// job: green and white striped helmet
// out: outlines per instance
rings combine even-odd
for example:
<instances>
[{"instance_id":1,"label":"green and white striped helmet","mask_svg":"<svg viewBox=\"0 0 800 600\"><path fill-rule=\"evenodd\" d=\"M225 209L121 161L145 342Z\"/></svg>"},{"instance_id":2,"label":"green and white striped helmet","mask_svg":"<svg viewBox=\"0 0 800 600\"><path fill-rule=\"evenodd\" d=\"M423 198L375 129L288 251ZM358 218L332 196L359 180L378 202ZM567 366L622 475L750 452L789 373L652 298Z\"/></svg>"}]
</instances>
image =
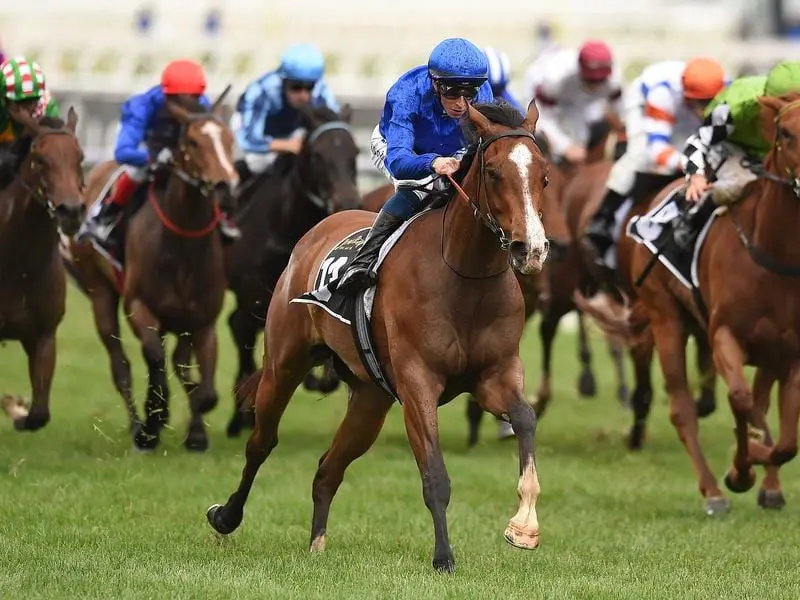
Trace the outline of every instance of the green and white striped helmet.
<instances>
[{"instance_id":1,"label":"green and white striped helmet","mask_svg":"<svg viewBox=\"0 0 800 600\"><path fill-rule=\"evenodd\" d=\"M40 98L46 92L45 78L40 66L36 62L29 60L22 56L18 56L5 61L0 67L5 86L4 97L14 102Z\"/></svg>"}]
</instances>

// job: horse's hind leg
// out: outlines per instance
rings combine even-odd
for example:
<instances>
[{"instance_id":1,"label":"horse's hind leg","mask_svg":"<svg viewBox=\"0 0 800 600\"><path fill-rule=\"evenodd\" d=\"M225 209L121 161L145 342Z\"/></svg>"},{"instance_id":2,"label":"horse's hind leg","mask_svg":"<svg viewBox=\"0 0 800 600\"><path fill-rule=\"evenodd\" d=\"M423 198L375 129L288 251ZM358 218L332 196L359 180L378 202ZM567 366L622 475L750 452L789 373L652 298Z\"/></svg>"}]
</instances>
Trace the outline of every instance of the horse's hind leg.
<instances>
[{"instance_id":1,"label":"horse's hind leg","mask_svg":"<svg viewBox=\"0 0 800 600\"><path fill-rule=\"evenodd\" d=\"M26 338L21 341L28 358L29 377L32 389L32 402L27 416L14 422L16 430L35 431L45 426L50 420L49 404L51 387L56 361L56 346L55 331L32 338Z\"/></svg>"},{"instance_id":2,"label":"horse's hind leg","mask_svg":"<svg viewBox=\"0 0 800 600\"><path fill-rule=\"evenodd\" d=\"M140 450L151 450L158 446L160 439L160 432L169 419L168 401L169 397L165 366L165 349L159 321L140 299L133 299L127 312L130 323L142 345L142 353L148 369L148 389L145 404L145 422L134 437L134 443Z\"/></svg>"},{"instance_id":3,"label":"horse's hind leg","mask_svg":"<svg viewBox=\"0 0 800 600\"><path fill-rule=\"evenodd\" d=\"M468 447L474 447L477 443L479 439L479 431L484 412L477 401L474 397L469 397L467 401L467 412L466 410L468 425Z\"/></svg>"},{"instance_id":4,"label":"horse's hind leg","mask_svg":"<svg viewBox=\"0 0 800 600\"><path fill-rule=\"evenodd\" d=\"M209 444L202 415L212 410L218 404L218 397L215 387L215 376L218 353L216 327L212 325L194 334L191 338L190 347L193 346L197 359L200 375L200 383L189 397L191 416L187 436L183 444L188 450L205 451Z\"/></svg>"},{"instance_id":5,"label":"horse's hind leg","mask_svg":"<svg viewBox=\"0 0 800 600\"><path fill-rule=\"evenodd\" d=\"M123 399L129 420L129 432L135 436L141 426L141 422L133 400L132 387L131 366L122 346L118 311L119 301L119 295L109 287L104 285L98 285L91 292L91 303L96 329L109 357L113 381L116 389Z\"/></svg>"},{"instance_id":6,"label":"horse's hind leg","mask_svg":"<svg viewBox=\"0 0 800 600\"><path fill-rule=\"evenodd\" d=\"M190 334L186 333L177 336L177 342L172 355L172 364L175 373L182 385L187 396L191 398L198 385L192 378L192 339Z\"/></svg>"},{"instance_id":7,"label":"horse's hind leg","mask_svg":"<svg viewBox=\"0 0 800 600\"><path fill-rule=\"evenodd\" d=\"M262 371L255 398L255 427L249 438L246 448L246 461L238 488L229 498L225 505L212 505L207 512L207 518L211 526L220 534L230 534L241 524L245 504L256 475L260 467L278 443L278 427L284 411L294 392L313 363L308 347L300 339L290 339L286 336L274 335L275 340L280 339L284 346L277 348L274 341L266 355L268 359Z\"/></svg>"},{"instance_id":8,"label":"horse's hind leg","mask_svg":"<svg viewBox=\"0 0 800 600\"><path fill-rule=\"evenodd\" d=\"M581 364L581 371L578 382L579 393L584 397L595 397L597 392L596 380L591 367L591 350L586 330L584 317L581 311L577 310L579 341L579 356Z\"/></svg>"},{"instance_id":9,"label":"horse's hind leg","mask_svg":"<svg viewBox=\"0 0 800 600\"><path fill-rule=\"evenodd\" d=\"M755 462L763 463L766 471L757 496L757 502L760 507L770 509L780 509L786 505L779 478L779 466L768 465L768 455L774 444L766 418L770 405L770 398L772 387L777 378L774 374L762 368L758 368L755 374L753 385L754 410L752 416L752 426L748 451ZM758 454L762 454L762 460L758 460Z\"/></svg>"},{"instance_id":10,"label":"horse's hind leg","mask_svg":"<svg viewBox=\"0 0 800 600\"><path fill-rule=\"evenodd\" d=\"M636 384L631 400L634 421L628 437L628 446L630 450L638 450L642 447L646 429L647 421L650 412L652 401L652 387L651 366L654 349L654 344L652 336L648 336L631 348L630 352L634 367L635 380Z\"/></svg>"},{"instance_id":11,"label":"horse's hind leg","mask_svg":"<svg viewBox=\"0 0 800 600\"><path fill-rule=\"evenodd\" d=\"M539 545L539 525L536 509L536 502L540 492L540 488L536 466L534 436L537 416L525 400L520 384L523 380L523 371L521 362L518 356L510 357L506 365L499 365L499 369L493 369L490 377L478 383L476 394L484 409L495 415L507 418L511 423L518 440L519 454L519 477L517 491L520 502L517 513L511 518L505 531L505 539L514 546L525 549L533 549Z\"/></svg>"},{"instance_id":12,"label":"horse's hind leg","mask_svg":"<svg viewBox=\"0 0 800 600\"><path fill-rule=\"evenodd\" d=\"M253 422L253 412L252 407L238 390L238 386L250 375L256 371L256 365L254 357L254 349L258 332L261 328L255 317L243 309L243 301L237 297L237 308L229 315L228 322L238 354L239 368L234 385L234 412L228 424L226 432L228 437L238 437L244 428L252 426Z\"/></svg>"},{"instance_id":13,"label":"horse's hind leg","mask_svg":"<svg viewBox=\"0 0 800 600\"><path fill-rule=\"evenodd\" d=\"M542 374L534 409L538 417L542 417L552 397L551 381L552 355L553 344L561 318L571 309L571 305L557 302L555 297L551 297L550 301L546 303L542 312L539 332L542 346Z\"/></svg>"},{"instance_id":14,"label":"horse's hind leg","mask_svg":"<svg viewBox=\"0 0 800 600\"><path fill-rule=\"evenodd\" d=\"M715 389L716 385L716 372L713 361L711 349L706 335L699 333L695 338L697 350L697 366L700 377L701 385L700 397L697 399L696 404L698 417L703 418L712 414L716 409Z\"/></svg>"},{"instance_id":15,"label":"horse's hind leg","mask_svg":"<svg viewBox=\"0 0 800 600\"><path fill-rule=\"evenodd\" d=\"M617 376L618 385L617 392L618 399L625 409L630 407L628 386L626 381L625 370L624 350L622 344L614 340L608 340L609 350L613 360Z\"/></svg>"},{"instance_id":16,"label":"horse's hind leg","mask_svg":"<svg viewBox=\"0 0 800 600\"><path fill-rule=\"evenodd\" d=\"M367 452L377 438L383 426L386 415L392 405L392 400L383 392L370 384L359 383L351 392L346 414L338 430L330 447L320 459L318 469L313 482L312 495L314 506L312 522L310 547L311 551L321 551L325 549L327 522L331 503L343 479L345 471L352 462Z\"/></svg>"}]
</instances>

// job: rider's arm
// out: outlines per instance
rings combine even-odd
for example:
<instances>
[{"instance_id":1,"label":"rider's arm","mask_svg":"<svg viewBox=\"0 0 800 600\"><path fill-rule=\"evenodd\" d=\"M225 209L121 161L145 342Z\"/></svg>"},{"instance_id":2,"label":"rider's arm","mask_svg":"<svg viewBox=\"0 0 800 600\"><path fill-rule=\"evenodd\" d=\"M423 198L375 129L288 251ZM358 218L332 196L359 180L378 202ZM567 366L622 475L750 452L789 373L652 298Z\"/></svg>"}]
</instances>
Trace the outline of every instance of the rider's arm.
<instances>
[{"instance_id":1,"label":"rider's arm","mask_svg":"<svg viewBox=\"0 0 800 600\"><path fill-rule=\"evenodd\" d=\"M383 133L387 142L387 152L384 164L395 179L404 180L417 180L426 178L433 173L432 163L439 155L435 153L416 154L414 150L415 135L414 130L414 123L417 117L415 108L418 101L416 96L410 96L410 90L406 89L393 87L388 92L386 102L391 105L392 115Z\"/></svg>"},{"instance_id":2,"label":"rider's arm","mask_svg":"<svg viewBox=\"0 0 800 600\"><path fill-rule=\"evenodd\" d=\"M316 98L315 100L320 101L331 110L337 113L340 111L339 105L330 89L324 80L320 80L317 85L315 90Z\"/></svg>"},{"instance_id":3,"label":"rider's arm","mask_svg":"<svg viewBox=\"0 0 800 600\"><path fill-rule=\"evenodd\" d=\"M565 133L558 120L559 116L560 83L558 79L548 74L536 88L535 93L536 104L539 110L539 117L537 125L537 129L545 135L554 155L561 156L572 143L570 137Z\"/></svg>"},{"instance_id":4,"label":"rider's arm","mask_svg":"<svg viewBox=\"0 0 800 600\"><path fill-rule=\"evenodd\" d=\"M266 135L265 130L266 119L270 108L269 94L262 86L260 80L251 84L245 91L241 101L241 125L236 132L236 141L244 153L264 154L269 151L272 137Z\"/></svg>"},{"instance_id":5,"label":"rider's arm","mask_svg":"<svg viewBox=\"0 0 800 600\"><path fill-rule=\"evenodd\" d=\"M706 118L704 123L697 132L688 138L681 157L681 164L688 178L697 173L704 174L706 165L706 157L711 146L718 144L728 138L734 132L734 125L729 105L722 103L716 106Z\"/></svg>"},{"instance_id":6,"label":"rider's arm","mask_svg":"<svg viewBox=\"0 0 800 600\"><path fill-rule=\"evenodd\" d=\"M150 109L147 97L143 94L131 98L123 104L121 111L121 128L117 140L114 157L117 163L138 166L145 166L148 162L149 157L148 152L140 147L145 137L146 128L150 115Z\"/></svg>"},{"instance_id":7,"label":"rider's arm","mask_svg":"<svg viewBox=\"0 0 800 600\"><path fill-rule=\"evenodd\" d=\"M680 154L671 143L676 111L675 101L671 91L666 85L659 85L651 89L646 98L644 112L644 130L646 137L648 159L651 165L660 169L678 170L680 166Z\"/></svg>"}]
</instances>

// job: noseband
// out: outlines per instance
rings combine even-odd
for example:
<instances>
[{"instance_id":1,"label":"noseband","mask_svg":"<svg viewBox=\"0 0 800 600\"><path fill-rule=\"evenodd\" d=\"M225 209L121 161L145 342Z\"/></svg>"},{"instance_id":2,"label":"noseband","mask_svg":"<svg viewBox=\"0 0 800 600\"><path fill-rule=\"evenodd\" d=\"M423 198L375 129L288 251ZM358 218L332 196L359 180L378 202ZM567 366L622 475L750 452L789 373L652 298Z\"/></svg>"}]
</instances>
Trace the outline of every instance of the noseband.
<instances>
[{"instance_id":1,"label":"noseband","mask_svg":"<svg viewBox=\"0 0 800 600\"><path fill-rule=\"evenodd\" d=\"M305 141L305 146L310 148L322 136L326 133L331 131L342 130L349 132L351 131L349 125L343 121L330 121L323 124L313 130L308 136ZM324 197L310 190L306 190L305 193L309 200L316 206L326 211L329 215L334 212L333 197Z\"/></svg>"},{"instance_id":2,"label":"noseband","mask_svg":"<svg viewBox=\"0 0 800 600\"><path fill-rule=\"evenodd\" d=\"M526 130L516 129L494 135L485 140L479 140L476 154L479 162L478 185L479 194L477 202L470 198L459 184L449 175L447 176L459 194L470 203L475 217L481 220L484 224L498 239L502 250L506 251L510 248L511 240L508 235L501 227L492 213L488 198L488 192L486 188L485 171L485 151L491 144L500 139L510 137L525 137L535 141L535 136ZM480 194L482 190L486 206L485 212L481 211L480 201Z\"/></svg>"},{"instance_id":3,"label":"noseband","mask_svg":"<svg viewBox=\"0 0 800 600\"><path fill-rule=\"evenodd\" d=\"M204 197L209 197L213 193L216 183L202 177L190 173L185 169L180 166L173 159L170 171L183 181L188 185L199 190ZM178 151L182 157L184 164L193 164L186 148L185 136L188 128L188 124L184 124L181 129L178 146ZM205 114L199 113L192 118L198 120L210 120L219 123L222 127L226 127L222 120L214 114Z\"/></svg>"}]
</instances>

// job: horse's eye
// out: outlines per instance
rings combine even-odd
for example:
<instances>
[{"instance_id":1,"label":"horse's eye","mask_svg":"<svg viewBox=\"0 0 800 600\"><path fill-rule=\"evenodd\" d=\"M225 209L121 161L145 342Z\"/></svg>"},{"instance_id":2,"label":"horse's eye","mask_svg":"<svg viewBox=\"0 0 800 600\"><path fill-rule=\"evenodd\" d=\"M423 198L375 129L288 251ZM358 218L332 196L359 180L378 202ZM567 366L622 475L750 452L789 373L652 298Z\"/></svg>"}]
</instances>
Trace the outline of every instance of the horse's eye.
<instances>
[{"instance_id":1,"label":"horse's eye","mask_svg":"<svg viewBox=\"0 0 800 600\"><path fill-rule=\"evenodd\" d=\"M488 178L494 181L498 180L501 178L500 173L497 169L493 168L487 168L487 171L486 171Z\"/></svg>"},{"instance_id":2,"label":"horse's eye","mask_svg":"<svg viewBox=\"0 0 800 600\"><path fill-rule=\"evenodd\" d=\"M550 182L550 178L547 176L545 176L543 182L543 187L546 188L549 184Z\"/></svg>"},{"instance_id":3,"label":"horse's eye","mask_svg":"<svg viewBox=\"0 0 800 600\"><path fill-rule=\"evenodd\" d=\"M187 141L187 145L191 148L195 149L199 146L196 140L192 139L188 139Z\"/></svg>"}]
</instances>

